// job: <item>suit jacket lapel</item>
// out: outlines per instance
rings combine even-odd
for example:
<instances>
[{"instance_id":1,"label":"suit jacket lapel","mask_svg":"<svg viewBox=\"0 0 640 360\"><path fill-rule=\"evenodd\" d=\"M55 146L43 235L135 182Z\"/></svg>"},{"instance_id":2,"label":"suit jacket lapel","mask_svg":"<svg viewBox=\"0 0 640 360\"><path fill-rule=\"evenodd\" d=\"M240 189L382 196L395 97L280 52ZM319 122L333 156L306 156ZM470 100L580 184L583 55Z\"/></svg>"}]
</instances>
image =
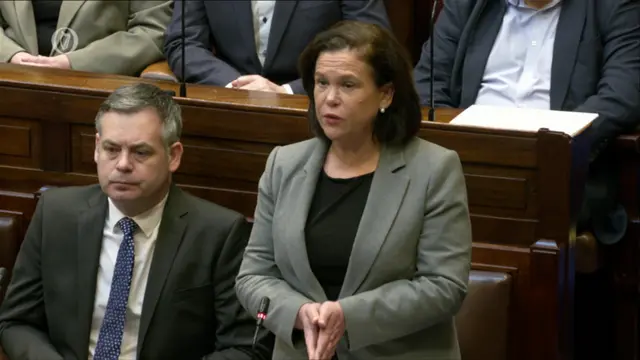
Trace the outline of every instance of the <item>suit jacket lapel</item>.
<instances>
[{"instance_id":1,"label":"suit jacket lapel","mask_svg":"<svg viewBox=\"0 0 640 360\"><path fill-rule=\"evenodd\" d=\"M384 243L401 206L409 183L409 178L400 170L405 167L403 148L397 147L390 147L383 149L371 186L367 201L358 229L341 292L339 297L341 298L353 295L361 285L373 264L376 257Z\"/></svg>"},{"instance_id":2,"label":"suit jacket lapel","mask_svg":"<svg viewBox=\"0 0 640 360\"><path fill-rule=\"evenodd\" d=\"M250 53L251 60L255 68L260 72L262 71L262 66L258 57L255 38L255 33L253 16L253 12L250 0L238 0L230 2L233 7L238 25L235 31L239 32L240 40Z\"/></svg>"},{"instance_id":3,"label":"suit jacket lapel","mask_svg":"<svg viewBox=\"0 0 640 360\"><path fill-rule=\"evenodd\" d=\"M291 1L277 1L275 5L274 14L272 21L267 48L267 53L264 64L266 69L272 63L280 45L281 41L298 1L289 0Z\"/></svg>"},{"instance_id":4,"label":"suit jacket lapel","mask_svg":"<svg viewBox=\"0 0 640 360\"><path fill-rule=\"evenodd\" d=\"M550 106L552 110L561 110L570 84L570 81L577 56L578 48L585 23L585 17L588 1L584 0L567 0L562 3L562 8L556 31L553 53L553 59L551 75Z\"/></svg>"},{"instance_id":5,"label":"suit jacket lapel","mask_svg":"<svg viewBox=\"0 0 640 360\"><path fill-rule=\"evenodd\" d=\"M36 54L38 53L37 33L33 9L32 2L30 1L14 1L13 3L15 7L16 16L19 26L18 36L22 35L25 41L26 49L29 53Z\"/></svg>"},{"instance_id":6,"label":"suit jacket lapel","mask_svg":"<svg viewBox=\"0 0 640 360\"><path fill-rule=\"evenodd\" d=\"M185 194L178 188L174 185L172 185L164 210L152 261L144 297L138 338L137 357L139 358L149 326L153 317L156 306L160 297L173 263L175 257L183 240L183 236L187 225L187 220L185 216L188 212L188 207L185 203Z\"/></svg>"},{"instance_id":7,"label":"suit jacket lapel","mask_svg":"<svg viewBox=\"0 0 640 360\"><path fill-rule=\"evenodd\" d=\"M294 210L290 220L287 225L283 227L287 232L283 238L287 241L287 248L289 252L289 258L295 273L300 280L301 285L305 286L309 293L308 295L315 301L326 301L326 295L317 279L314 275L310 267L306 246L305 237L305 229L309 210L314 195L319 174L322 168L327 150L327 146L317 139L317 144L310 158L303 169L292 181L290 194L295 197L293 202L287 207Z\"/></svg>"},{"instance_id":8,"label":"suit jacket lapel","mask_svg":"<svg viewBox=\"0 0 640 360\"><path fill-rule=\"evenodd\" d=\"M64 0L61 5L57 26L58 29L70 27L70 25L79 10L87 0Z\"/></svg>"},{"instance_id":9,"label":"suit jacket lapel","mask_svg":"<svg viewBox=\"0 0 640 360\"><path fill-rule=\"evenodd\" d=\"M479 91L487 62L500 29L507 7L504 0L487 2L486 15L480 14L480 19L477 24L471 31L476 33L472 37L467 50L463 68L462 81L463 86L460 100L460 107L465 108L475 103L476 98Z\"/></svg>"},{"instance_id":10,"label":"suit jacket lapel","mask_svg":"<svg viewBox=\"0 0 640 360\"><path fill-rule=\"evenodd\" d=\"M78 243L77 252L77 308L78 312L77 323L76 350L78 354L83 354L82 358L88 356L88 343L92 321L96 289L96 283L103 233L104 224L107 214L107 197L99 189L97 194L90 198L86 207L79 212L78 219L77 239ZM75 321L70 321L71 325Z\"/></svg>"}]
</instances>

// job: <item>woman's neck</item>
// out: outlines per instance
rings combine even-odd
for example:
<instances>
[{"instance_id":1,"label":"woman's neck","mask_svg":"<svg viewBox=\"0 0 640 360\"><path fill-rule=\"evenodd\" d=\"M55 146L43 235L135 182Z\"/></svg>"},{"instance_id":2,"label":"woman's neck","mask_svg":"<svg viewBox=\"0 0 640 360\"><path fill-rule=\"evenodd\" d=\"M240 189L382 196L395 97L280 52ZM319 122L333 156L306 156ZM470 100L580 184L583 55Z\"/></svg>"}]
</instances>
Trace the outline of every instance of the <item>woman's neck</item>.
<instances>
[{"instance_id":1,"label":"woman's neck","mask_svg":"<svg viewBox=\"0 0 640 360\"><path fill-rule=\"evenodd\" d=\"M330 176L336 178L347 178L359 176L373 172L377 167L380 154L380 145L370 140L357 143L352 142L349 144L342 144L338 142L333 142L329 149L325 162L324 167L325 172Z\"/></svg>"}]
</instances>

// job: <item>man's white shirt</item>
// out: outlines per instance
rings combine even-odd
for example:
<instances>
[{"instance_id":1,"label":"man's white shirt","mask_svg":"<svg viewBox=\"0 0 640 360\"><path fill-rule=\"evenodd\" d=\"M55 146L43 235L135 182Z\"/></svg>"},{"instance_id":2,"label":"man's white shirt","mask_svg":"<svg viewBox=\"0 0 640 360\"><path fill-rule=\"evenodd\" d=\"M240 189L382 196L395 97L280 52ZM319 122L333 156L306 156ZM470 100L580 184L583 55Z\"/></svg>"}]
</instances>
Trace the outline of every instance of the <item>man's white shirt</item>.
<instances>
[{"instance_id":1,"label":"man's white shirt","mask_svg":"<svg viewBox=\"0 0 640 360\"><path fill-rule=\"evenodd\" d=\"M138 334L145 291L159 229L168 193L164 199L153 208L133 218L139 228L134 235L134 244L135 258L126 315L125 325L121 347L120 359L136 359ZM103 238L99 262L99 266L96 285L96 290L89 345L89 360L93 359L94 354L107 305L118 251L124 235L116 223L125 216L116 207L109 198L108 212L103 231Z\"/></svg>"}]
</instances>

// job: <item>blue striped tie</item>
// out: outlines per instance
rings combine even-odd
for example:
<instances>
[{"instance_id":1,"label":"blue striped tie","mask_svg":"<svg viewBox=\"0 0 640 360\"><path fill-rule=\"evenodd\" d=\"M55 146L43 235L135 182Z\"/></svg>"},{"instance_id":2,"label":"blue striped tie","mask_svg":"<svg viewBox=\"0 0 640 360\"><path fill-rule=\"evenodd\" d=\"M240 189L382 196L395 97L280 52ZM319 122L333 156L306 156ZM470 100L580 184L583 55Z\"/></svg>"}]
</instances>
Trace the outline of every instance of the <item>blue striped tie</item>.
<instances>
[{"instance_id":1,"label":"blue striped tie","mask_svg":"<svg viewBox=\"0 0 640 360\"><path fill-rule=\"evenodd\" d=\"M135 256L134 249L134 233L137 229L137 225L131 218L123 218L116 224L122 229L124 236L118 252L108 301L95 352L94 360L117 360L120 354L122 340L125 323L125 319L129 295Z\"/></svg>"}]
</instances>

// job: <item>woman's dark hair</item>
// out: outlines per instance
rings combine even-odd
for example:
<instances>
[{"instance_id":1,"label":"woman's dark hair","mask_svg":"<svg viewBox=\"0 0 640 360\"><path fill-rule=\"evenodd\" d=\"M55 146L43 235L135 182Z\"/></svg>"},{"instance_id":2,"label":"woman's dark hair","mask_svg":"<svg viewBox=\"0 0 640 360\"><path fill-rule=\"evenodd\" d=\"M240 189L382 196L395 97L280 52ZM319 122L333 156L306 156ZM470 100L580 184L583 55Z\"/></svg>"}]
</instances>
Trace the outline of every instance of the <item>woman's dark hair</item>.
<instances>
[{"instance_id":1,"label":"woman's dark hair","mask_svg":"<svg viewBox=\"0 0 640 360\"><path fill-rule=\"evenodd\" d=\"M372 68L375 84L380 87L391 82L394 88L394 94L392 102L384 113L378 113L373 126L373 136L380 144L404 144L418 133L422 117L419 99L413 80L413 68L407 52L404 48L389 31L377 25L356 21L346 20L338 23L327 30L317 35L301 54L298 65L304 88L310 98L308 114L311 130L316 136L329 141L321 127L315 111L315 100L314 95L316 61L321 53L345 50L355 50L362 56L362 60Z\"/></svg>"}]
</instances>

